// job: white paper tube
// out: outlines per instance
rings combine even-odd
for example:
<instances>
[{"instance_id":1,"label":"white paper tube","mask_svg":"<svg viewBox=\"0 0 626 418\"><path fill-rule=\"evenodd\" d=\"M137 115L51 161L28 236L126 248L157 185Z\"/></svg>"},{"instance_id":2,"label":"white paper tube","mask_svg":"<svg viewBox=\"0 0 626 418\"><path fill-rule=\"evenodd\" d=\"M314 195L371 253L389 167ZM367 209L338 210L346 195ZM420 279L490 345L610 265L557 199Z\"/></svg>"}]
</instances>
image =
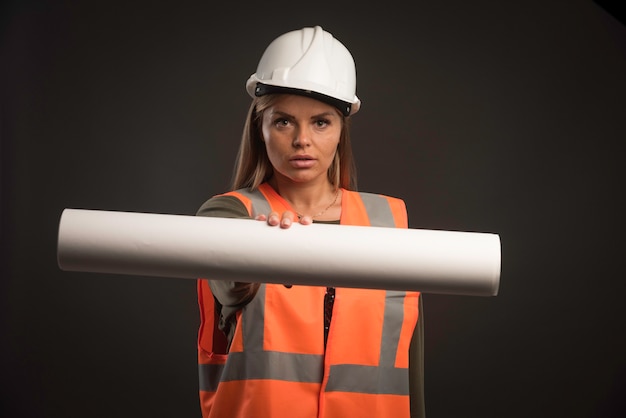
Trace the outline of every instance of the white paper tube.
<instances>
[{"instance_id":1,"label":"white paper tube","mask_svg":"<svg viewBox=\"0 0 626 418\"><path fill-rule=\"evenodd\" d=\"M416 290L421 292L480 296L495 296L498 292L501 266L500 241L498 234L470 232L315 224L306 226L297 224L286 230L269 226L262 221L146 213L72 209L65 209L60 218L57 254L61 270L179 278L207 278L222 280L398 290Z\"/></svg>"}]
</instances>

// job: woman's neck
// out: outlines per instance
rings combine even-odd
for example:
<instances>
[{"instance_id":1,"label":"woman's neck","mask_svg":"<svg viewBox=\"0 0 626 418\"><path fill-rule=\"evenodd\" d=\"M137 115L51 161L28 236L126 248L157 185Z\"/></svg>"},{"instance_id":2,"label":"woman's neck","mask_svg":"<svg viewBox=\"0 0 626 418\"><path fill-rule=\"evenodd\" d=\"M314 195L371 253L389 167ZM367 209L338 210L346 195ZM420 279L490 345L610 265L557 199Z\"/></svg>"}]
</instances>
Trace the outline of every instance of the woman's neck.
<instances>
[{"instance_id":1,"label":"woman's neck","mask_svg":"<svg viewBox=\"0 0 626 418\"><path fill-rule=\"evenodd\" d=\"M283 181L274 176L268 182L276 191L279 195L289 203L298 216L309 216L317 220L334 220L339 219L340 213L340 191L327 180L314 183L312 182L306 184Z\"/></svg>"}]
</instances>

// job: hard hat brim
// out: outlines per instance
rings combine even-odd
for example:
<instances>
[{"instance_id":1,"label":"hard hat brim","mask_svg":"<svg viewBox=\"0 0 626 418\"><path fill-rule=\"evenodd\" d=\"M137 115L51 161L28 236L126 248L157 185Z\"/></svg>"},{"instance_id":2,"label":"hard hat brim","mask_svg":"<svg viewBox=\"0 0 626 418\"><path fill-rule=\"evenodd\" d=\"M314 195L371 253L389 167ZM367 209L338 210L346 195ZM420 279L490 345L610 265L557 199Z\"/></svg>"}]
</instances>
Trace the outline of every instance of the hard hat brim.
<instances>
[{"instance_id":1,"label":"hard hat brim","mask_svg":"<svg viewBox=\"0 0 626 418\"><path fill-rule=\"evenodd\" d=\"M357 112L360 106L360 102L357 98L355 103L352 103L313 91L288 87L271 85L259 82L257 82L254 88L254 96L258 97L270 94L294 94L312 98L331 105L337 108L344 116L348 116Z\"/></svg>"}]
</instances>

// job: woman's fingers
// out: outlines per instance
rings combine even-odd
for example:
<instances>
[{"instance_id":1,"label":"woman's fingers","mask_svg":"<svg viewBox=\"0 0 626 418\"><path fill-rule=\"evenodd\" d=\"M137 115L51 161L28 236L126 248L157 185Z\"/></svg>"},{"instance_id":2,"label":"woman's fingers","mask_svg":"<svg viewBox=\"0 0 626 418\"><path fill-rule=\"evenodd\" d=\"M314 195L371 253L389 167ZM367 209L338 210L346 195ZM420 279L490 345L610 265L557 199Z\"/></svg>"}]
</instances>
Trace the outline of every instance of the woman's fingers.
<instances>
[{"instance_id":1,"label":"woman's fingers","mask_svg":"<svg viewBox=\"0 0 626 418\"><path fill-rule=\"evenodd\" d=\"M268 216L267 223L271 226L276 226L280 224L280 217L278 213L276 212L271 212Z\"/></svg>"},{"instance_id":2,"label":"woman's fingers","mask_svg":"<svg viewBox=\"0 0 626 418\"><path fill-rule=\"evenodd\" d=\"M280 227L284 229L286 229L290 227L294 221L295 215L293 212L289 211L285 211L282 215L280 221Z\"/></svg>"},{"instance_id":3,"label":"woman's fingers","mask_svg":"<svg viewBox=\"0 0 626 418\"><path fill-rule=\"evenodd\" d=\"M297 215L291 211L286 211L281 214L277 212L273 211L268 215L260 214L255 217L255 220L267 221L268 225L273 226L279 226L283 229L288 229L295 221L303 225L309 225L313 222L311 216L303 216L302 218L298 219Z\"/></svg>"},{"instance_id":4,"label":"woman's fingers","mask_svg":"<svg viewBox=\"0 0 626 418\"><path fill-rule=\"evenodd\" d=\"M304 225L308 225L312 224L313 221L311 217L309 216L304 216L300 219L299 223Z\"/></svg>"}]
</instances>

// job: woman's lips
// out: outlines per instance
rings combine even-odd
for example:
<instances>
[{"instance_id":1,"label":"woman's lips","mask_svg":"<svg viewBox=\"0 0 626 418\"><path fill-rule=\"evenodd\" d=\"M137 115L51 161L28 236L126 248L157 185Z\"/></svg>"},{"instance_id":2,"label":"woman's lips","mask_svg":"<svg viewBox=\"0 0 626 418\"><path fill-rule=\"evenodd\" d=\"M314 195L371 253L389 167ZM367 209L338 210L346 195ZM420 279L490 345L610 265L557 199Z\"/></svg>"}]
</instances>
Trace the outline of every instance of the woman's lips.
<instances>
[{"instance_id":1,"label":"woman's lips","mask_svg":"<svg viewBox=\"0 0 626 418\"><path fill-rule=\"evenodd\" d=\"M289 163L295 168L308 168L312 167L315 163L316 161L313 157L306 155L298 155L300 156L295 156L291 158L290 157Z\"/></svg>"}]
</instances>

